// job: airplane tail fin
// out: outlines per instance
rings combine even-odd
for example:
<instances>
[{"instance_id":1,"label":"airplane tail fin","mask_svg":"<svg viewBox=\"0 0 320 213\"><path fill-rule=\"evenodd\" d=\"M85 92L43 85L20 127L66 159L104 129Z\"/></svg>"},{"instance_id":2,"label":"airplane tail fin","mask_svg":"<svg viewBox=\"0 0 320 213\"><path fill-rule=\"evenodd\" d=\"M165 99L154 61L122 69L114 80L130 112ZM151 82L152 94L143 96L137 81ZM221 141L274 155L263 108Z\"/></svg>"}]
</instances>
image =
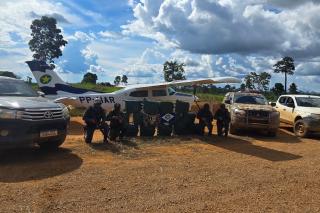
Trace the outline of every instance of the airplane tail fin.
<instances>
[{"instance_id":1,"label":"airplane tail fin","mask_svg":"<svg viewBox=\"0 0 320 213\"><path fill-rule=\"evenodd\" d=\"M84 94L88 92L97 92L84 89L78 88L73 87L62 80L57 74L46 62L42 61L32 60L34 61L29 61L25 62L27 63L35 78L38 84L41 91L45 93L45 95L55 95L76 94Z\"/></svg>"}]
</instances>

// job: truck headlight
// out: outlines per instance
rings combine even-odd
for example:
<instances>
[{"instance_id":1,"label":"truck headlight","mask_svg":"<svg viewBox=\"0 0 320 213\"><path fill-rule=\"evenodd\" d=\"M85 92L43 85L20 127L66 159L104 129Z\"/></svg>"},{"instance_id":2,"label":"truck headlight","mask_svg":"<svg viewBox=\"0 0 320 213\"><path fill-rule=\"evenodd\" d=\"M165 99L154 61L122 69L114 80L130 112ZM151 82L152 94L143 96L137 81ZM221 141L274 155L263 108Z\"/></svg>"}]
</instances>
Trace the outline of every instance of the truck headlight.
<instances>
[{"instance_id":1,"label":"truck headlight","mask_svg":"<svg viewBox=\"0 0 320 213\"><path fill-rule=\"evenodd\" d=\"M0 109L0 119L16 119L17 115L17 111L15 110L4 109Z\"/></svg>"},{"instance_id":2,"label":"truck headlight","mask_svg":"<svg viewBox=\"0 0 320 213\"><path fill-rule=\"evenodd\" d=\"M67 107L64 106L63 111L62 109L63 116L65 119L69 119L70 117L69 111Z\"/></svg>"},{"instance_id":3,"label":"truck headlight","mask_svg":"<svg viewBox=\"0 0 320 213\"><path fill-rule=\"evenodd\" d=\"M275 111L271 112L270 116L271 114L271 118L275 118L276 116L276 118L280 117L280 113L278 111Z\"/></svg>"},{"instance_id":4,"label":"truck headlight","mask_svg":"<svg viewBox=\"0 0 320 213\"><path fill-rule=\"evenodd\" d=\"M242 117L246 115L246 111L244 110L239 109L235 108L234 110L234 114L239 117Z\"/></svg>"}]
</instances>

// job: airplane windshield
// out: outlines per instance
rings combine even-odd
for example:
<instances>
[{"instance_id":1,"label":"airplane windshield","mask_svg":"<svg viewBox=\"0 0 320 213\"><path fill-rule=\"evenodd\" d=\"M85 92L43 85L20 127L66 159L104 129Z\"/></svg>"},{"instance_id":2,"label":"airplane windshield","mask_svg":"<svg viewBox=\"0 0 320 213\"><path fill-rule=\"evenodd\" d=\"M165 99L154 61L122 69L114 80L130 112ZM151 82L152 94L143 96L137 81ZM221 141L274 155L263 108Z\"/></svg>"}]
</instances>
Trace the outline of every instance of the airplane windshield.
<instances>
[{"instance_id":1,"label":"airplane windshield","mask_svg":"<svg viewBox=\"0 0 320 213\"><path fill-rule=\"evenodd\" d=\"M168 89L168 93L170 96L175 94L176 92L173 88L169 87Z\"/></svg>"}]
</instances>

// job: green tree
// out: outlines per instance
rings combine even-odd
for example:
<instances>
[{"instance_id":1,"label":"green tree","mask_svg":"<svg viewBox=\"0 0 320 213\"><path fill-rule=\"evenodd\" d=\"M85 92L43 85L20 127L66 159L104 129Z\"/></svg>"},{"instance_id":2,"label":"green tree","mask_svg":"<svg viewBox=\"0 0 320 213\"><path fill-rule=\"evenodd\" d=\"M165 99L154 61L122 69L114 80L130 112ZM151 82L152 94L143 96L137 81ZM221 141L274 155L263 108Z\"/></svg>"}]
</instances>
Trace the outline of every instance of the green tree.
<instances>
[{"instance_id":1,"label":"green tree","mask_svg":"<svg viewBox=\"0 0 320 213\"><path fill-rule=\"evenodd\" d=\"M114 82L114 83L116 86L120 84L121 80L121 76L116 76Z\"/></svg>"},{"instance_id":2,"label":"green tree","mask_svg":"<svg viewBox=\"0 0 320 213\"><path fill-rule=\"evenodd\" d=\"M245 87L248 89L255 89L253 79L252 73L248 74L245 78Z\"/></svg>"},{"instance_id":3,"label":"green tree","mask_svg":"<svg viewBox=\"0 0 320 213\"><path fill-rule=\"evenodd\" d=\"M122 77L121 82L125 84L129 83L128 82L128 77L126 75L122 75Z\"/></svg>"},{"instance_id":4,"label":"green tree","mask_svg":"<svg viewBox=\"0 0 320 213\"><path fill-rule=\"evenodd\" d=\"M246 84L242 83L240 86L240 90L243 91L246 89Z\"/></svg>"},{"instance_id":5,"label":"green tree","mask_svg":"<svg viewBox=\"0 0 320 213\"><path fill-rule=\"evenodd\" d=\"M266 72L261 72L263 73L258 74L255 72L250 72L245 78L245 87L249 89L256 89L262 91L266 91L269 89L269 85L271 77L271 75L270 74Z\"/></svg>"},{"instance_id":6,"label":"green tree","mask_svg":"<svg viewBox=\"0 0 320 213\"><path fill-rule=\"evenodd\" d=\"M32 31L31 35L32 39L29 42L29 47L32 52L34 52L33 57L35 59L44 61L48 63L54 63L53 59L62 56L62 52L61 47L66 45L67 41L63 39L63 35L61 34L61 30L57 28L57 22L55 18L44 16L42 16L41 19L34 19L30 27Z\"/></svg>"},{"instance_id":7,"label":"green tree","mask_svg":"<svg viewBox=\"0 0 320 213\"><path fill-rule=\"evenodd\" d=\"M292 57L288 57L288 56L283 58L275 64L273 65L275 74L276 73L284 73L285 75L285 84L284 88L286 94L287 91L287 75L293 75L294 73L295 67L294 63L294 59Z\"/></svg>"},{"instance_id":8,"label":"green tree","mask_svg":"<svg viewBox=\"0 0 320 213\"><path fill-rule=\"evenodd\" d=\"M289 87L289 93L292 94L297 94L298 93L298 89L296 84L294 83L292 83Z\"/></svg>"},{"instance_id":9,"label":"green tree","mask_svg":"<svg viewBox=\"0 0 320 213\"><path fill-rule=\"evenodd\" d=\"M261 74L259 75L257 80L259 80L255 83L257 83L258 87L259 90L268 91L269 89L269 87L271 76L270 74L266 72L261 72L263 73L259 73Z\"/></svg>"},{"instance_id":10,"label":"green tree","mask_svg":"<svg viewBox=\"0 0 320 213\"><path fill-rule=\"evenodd\" d=\"M230 91L231 90L231 86L228 84L227 85L226 84L224 88L226 91Z\"/></svg>"},{"instance_id":11,"label":"green tree","mask_svg":"<svg viewBox=\"0 0 320 213\"><path fill-rule=\"evenodd\" d=\"M284 87L282 83L275 83L274 87L270 90L277 96L279 96L283 94L284 92Z\"/></svg>"},{"instance_id":12,"label":"green tree","mask_svg":"<svg viewBox=\"0 0 320 213\"><path fill-rule=\"evenodd\" d=\"M16 78L17 80L18 76L16 76L13 72L5 71L0 71L0 76L11 77L12 78Z\"/></svg>"},{"instance_id":13,"label":"green tree","mask_svg":"<svg viewBox=\"0 0 320 213\"><path fill-rule=\"evenodd\" d=\"M83 79L81 83L87 83L96 84L96 83L98 79L97 75L89 72L87 73L83 76Z\"/></svg>"},{"instance_id":14,"label":"green tree","mask_svg":"<svg viewBox=\"0 0 320 213\"><path fill-rule=\"evenodd\" d=\"M166 61L163 66L164 78L165 81L169 82L177 80L184 80L186 79L184 75L185 71L184 69L185 65L184 63L179 64L177 61Z\"/></svg>"}]
</instances>

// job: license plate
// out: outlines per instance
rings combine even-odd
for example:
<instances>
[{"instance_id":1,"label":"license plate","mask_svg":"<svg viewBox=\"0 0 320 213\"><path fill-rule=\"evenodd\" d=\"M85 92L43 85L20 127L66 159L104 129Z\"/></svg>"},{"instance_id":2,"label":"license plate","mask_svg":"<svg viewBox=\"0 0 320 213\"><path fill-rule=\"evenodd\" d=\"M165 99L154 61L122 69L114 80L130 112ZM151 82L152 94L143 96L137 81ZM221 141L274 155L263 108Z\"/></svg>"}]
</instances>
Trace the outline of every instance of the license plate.
<instances>
[{"instance_id":1,"label":"license plate","mask_svg":"<svg viewBox=\"0 0 320 213\"><path fill-rule=\"evenodd\" d=\"M41 139L42 138L56 136L58 135L58 131L56 130L49 130L47 131L41 131L40 134Z\"/></svg>"}]
</instances>

